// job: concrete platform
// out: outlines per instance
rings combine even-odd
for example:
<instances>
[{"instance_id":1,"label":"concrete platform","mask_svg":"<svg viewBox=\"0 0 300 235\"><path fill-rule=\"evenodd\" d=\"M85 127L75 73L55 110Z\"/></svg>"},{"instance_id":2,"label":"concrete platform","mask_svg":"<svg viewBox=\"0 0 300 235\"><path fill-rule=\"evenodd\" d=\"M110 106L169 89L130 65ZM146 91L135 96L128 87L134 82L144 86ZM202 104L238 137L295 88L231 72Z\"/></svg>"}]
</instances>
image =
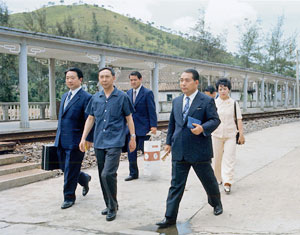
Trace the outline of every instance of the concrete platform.
<instances>
[{"instance_id":1,"label":"concrete platform","mask_svg":"<svg viewBox=\"0 0 300 235\"><path fill-rule=\"evenodd\" d=\"M59 177L8 190L2 191L0 195L0 234L81 234L166 234L172 235L181 234L300 234L300 188L299 184L300 172L300 121L254 132L246 135L246 144L237 148L236 180L230 195L225 195L221 186L224 213L217 217L213 215L212 209L207 203L207 199L203 189L195 174L191 171L180 207L177 226L169 229L157 230L155 223L163 218L165 210L165 204L171 177L170 158L160 164L160 179L152 180L143 175L143 160L139 159L141 174L140 179L125 183L124 179L128 174L128 161L121 161L118 173L118 189L119 211L115 221L107 222L100 212L105 207L99 183L97 168L87 169L87 173L91 174L90 191L86 198L81 195L81 185L77 189L77 199L74 206L65 210L59 209L63 199L62 189L63 185L63 178Z\"/></svg>"},{"instance_id":2,"label":"concrete platform","mask_svg":"<svg viewBox=\"0 0 300 235\"><path fill-rule=\"evenodd\" d=\"M34 131L47 130L56 130L57 128L57 120L32 120L34 121L30 121L30 127L28 128L20 128L20 123L19 121L1 122L0 123L0 135L2 134L15 133L30 132Z\"/></svg>"}]
</instances>

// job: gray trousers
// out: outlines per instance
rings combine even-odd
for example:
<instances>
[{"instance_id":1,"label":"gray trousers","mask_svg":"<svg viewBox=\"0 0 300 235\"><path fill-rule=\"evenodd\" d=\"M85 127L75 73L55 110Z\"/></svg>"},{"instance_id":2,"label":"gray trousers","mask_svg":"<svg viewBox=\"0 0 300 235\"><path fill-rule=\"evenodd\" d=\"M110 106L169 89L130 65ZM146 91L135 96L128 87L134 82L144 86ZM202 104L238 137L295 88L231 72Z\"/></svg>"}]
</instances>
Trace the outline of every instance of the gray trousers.
<instances>
[{"instance_id":1,"label":"gray trousers","mask_svg":"<svg viewBox=\"0 0 300 235\"><path fill-rule=\"evenodd\" d=\"M117 172L119 165L120 157L122 148L110 148L106 149L95 149L98 167L98 171L100 183L103 195L104 200L107 208L111 210L115 210L118 208L117 195Z\"/></svg>"}]
</instances>

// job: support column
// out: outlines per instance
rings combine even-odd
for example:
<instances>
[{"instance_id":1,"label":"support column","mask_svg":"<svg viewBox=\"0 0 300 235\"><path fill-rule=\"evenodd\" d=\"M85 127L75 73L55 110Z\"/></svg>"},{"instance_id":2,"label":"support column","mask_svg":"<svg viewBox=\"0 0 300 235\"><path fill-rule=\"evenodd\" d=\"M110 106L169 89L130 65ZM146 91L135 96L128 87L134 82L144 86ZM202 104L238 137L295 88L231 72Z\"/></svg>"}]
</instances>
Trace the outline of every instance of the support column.
<instances>
[{"instance_id":1,"label":"support column","mask_svg":"<svg viewBox=\"0 0 300 235\"><path fill-rule=\"evenodd\" d=\"M243 112L246 112L247 110L248 93L248 76L246 73L244 80L243 95Z\"/></svg>"},{"instance_id":2,"label":"support column","mask_svg":"<svg viewBox=\"0 0 300 235\"><path fill-rule=\"evenodd\" d=\"M211 75L207 75L207 78L208 86L212 85L211 84Z\"/></svg>"},{"instance_id":3,"label":"support column","mask_svg":"<svg viewBox=\"0 0 300 235\"><path fill-rule=\"evenodd\" d=\"M103 54L101 54L100 57L101 58L99 64L99 69L104 68L106 65L106 56Z\"/></svg>"},{"instance_id":4,"label":"support column","mask_svg":"<svg viewBox=\"0 0 300 235\"><path fill-rule=\"evenodd\" d=\"M106 67L106 56L104 54L100 54L100 61L98 66L100 71L101 67L102 68ZM98 86L100 92L101 90L102 92L103 88L99 82L98 81Z\"/></svg>"},{"instance_id":5,"label":"support column","mask_svg":"<svg viewBox=\"0 0 300 235\"><path fill-rule=\"evenodd\" d=\"M294 108L296 105L296 86L294 82L293 87L293 96L292 97L293 101L292 99L293 105Z\"/></svg>"},{"instance_id":6,"label":"support column","mask_svg":"<svg viewBox=\"0 0 300 235\"><path fill-rule=\"evenodd\" d=\"M30 124L29 123L29 116L28 95L28 79L27 58L27 44L25 40L22 40L24 41L20 44L19 65L19 80L20 100L20 107L21 111L20 120L20 128L29 128Z\"/></svg>"},{"instance_id":7,"label":"support column","mask_svg":"<svg viewBox=\"0 0 300 235\"><path fill-rule=\"evenodd\" d=\"M264 104L265 106L264 97L265 92L264 85L264 76L261 80L261 110L264 110Z\"/></svg>"},{"instance_id":8,"label":"support column","mask_svg":"<svg viewBox=\"0 0 300 235\"><path fill-rule=\"evenodd\" d=\"M284 106L283 103L283 85L281 85L280 88L281 92L280 93L280 106Z\"/></svg>"},{"instance_id":9,"label":"support column","mask_svg":"<svg viewBox=\"0 0 300 235\"><path fill-rule=\"evenodd\" d=\"M278 102L278 80L275 80L274 89L274 108L277 108L278 104L277 100Z\"/></svg>"},{"instance_id":10,"label":"support column","mask_svg":"<svg viewBox=\"0 0 300 235\"><path fill-rule=\"evenodd\" d=\"M253 107L258 107L258 82L255 82L255 87L254 85L255 93L254 97L255 99L255 106Z\"/></svg>"},{"instance_id":11,"label":"support column","mask_svg":"<svg viewBox=\"0 0 300 235\"><path fill-rule=\"evenodd\" d=\"M152 72L151 84L151 88L153 92L154 96L154 98L156 109L156 113L158 117L159 111L159 99L158 101L159 89L158 85L159 83L159 65L156 61L154 64L154 68Z\"/></svg>"},{"instance_id":12,"label":"support column","mask_svg":"<svg viewBox=\"0 0 300 235\"><path fill-rule=\"evenodd\" d=\"M297 50L296 53L296 107L299 108L299 98L300 100L299 93L299 50Z\"/></svg>"},{"instance_id":13,"label":"support column","mask_svg":"<svg viewBox=\"0 0 300 235\"><path fill-rule=\"evenodd\" d=\"M49 93L50 109L49 107L50 115L50 120L57 120L56 105L56 97L55 76L55 59L51 58L50 58L48 62L49 74Z\"/></svg>"},{"instance_id":14,"label":"support column","mask_svg":"<svg viewBox=\"0 0 300 235\"><path fill-rule=\"evenodd\" d=\"M285 98L284 107L287 108L288 108L288 93L289 95L288 88L288 82L285 82Z\"/></svg>"},{"instance_id":15,"label":"support column","mask_svg":"<svg viewBox=\"0 0 300 235\"><path fill-rule=\"evenodd\" d=\"M267 107L270 106L269 92L269 83L266 83L266 105Z\"/></svg>"}]
</instances>

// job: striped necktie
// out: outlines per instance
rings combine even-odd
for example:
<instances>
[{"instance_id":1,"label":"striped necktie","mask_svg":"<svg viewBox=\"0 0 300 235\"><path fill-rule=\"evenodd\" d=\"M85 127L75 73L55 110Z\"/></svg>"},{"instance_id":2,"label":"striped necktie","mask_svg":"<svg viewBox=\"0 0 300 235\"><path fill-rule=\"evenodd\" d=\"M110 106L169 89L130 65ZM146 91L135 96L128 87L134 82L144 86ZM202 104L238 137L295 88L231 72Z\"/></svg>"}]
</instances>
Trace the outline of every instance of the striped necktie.
<instances>
[{"instance_id":1,"label":"striped necktie","mask_svg":"<svg viewBox=\"0 0 300 235\"><path fill-rule=\"evenodd\" d=\"M183 120L184 122L187 115L189 109L189 105L190 97L189 97L184 98L186 99L186 103L183 110Z\"/></svg>"},{"instance_id":2,"label":"striped necktie","mask_svg":"<svg viewBox=\"0 0 300 235\"><path fill-rule=\"evenodd\" d=\"M135 103L136 97L136 90L133 90L133 105Z\"/></svg>"},{"instance_id":3,"label":"striped necktie","mask_svg":"<svg viewBox=\"0 0 300 235\"><path fill-rule=\"evenodd\" d=\"M67 106L71 99L72 93L73 92L69 92L68 96L65 101L64 104L64 110L65 110Z\"/></svg>"}]
</instances>

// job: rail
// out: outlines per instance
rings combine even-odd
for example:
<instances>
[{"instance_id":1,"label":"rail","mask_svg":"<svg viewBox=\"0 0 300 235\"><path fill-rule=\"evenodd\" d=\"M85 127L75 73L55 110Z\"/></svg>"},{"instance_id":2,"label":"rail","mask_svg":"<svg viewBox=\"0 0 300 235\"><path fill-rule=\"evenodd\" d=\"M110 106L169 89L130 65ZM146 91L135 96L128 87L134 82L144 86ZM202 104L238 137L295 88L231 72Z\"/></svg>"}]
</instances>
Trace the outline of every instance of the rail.
<instances>
[{"instance_id":1,"label":"rail","mask_svg":"<svg viewBox=\"0 0 300 235\"><path fill-rule=\"evenodd\" d=\"M0 121L15 121L20 120L20 103L18 102L0 102ZM30 120L43 119L48 119L49 117L49 102L29 102L29 118Z\"/></svg>"}]
</instances>

